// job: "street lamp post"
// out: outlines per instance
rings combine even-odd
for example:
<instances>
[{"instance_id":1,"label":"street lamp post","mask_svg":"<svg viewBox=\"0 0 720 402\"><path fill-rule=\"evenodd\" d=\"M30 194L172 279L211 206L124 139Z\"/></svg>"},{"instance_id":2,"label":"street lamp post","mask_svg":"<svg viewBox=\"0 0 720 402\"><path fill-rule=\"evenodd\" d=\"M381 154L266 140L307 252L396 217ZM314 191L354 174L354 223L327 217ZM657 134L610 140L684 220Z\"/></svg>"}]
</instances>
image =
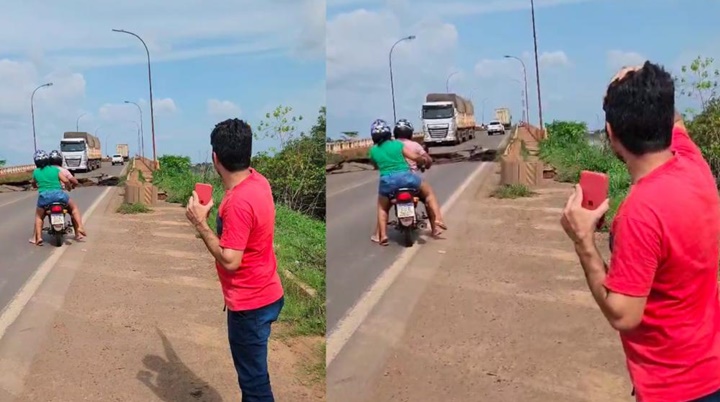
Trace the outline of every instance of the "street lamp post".
<instances>
[{"instance_id":1,"label":"street lamp post","mask_svg":"<svg viewBox=\"0 0 720 402\"><path fill-rule=\"evenodd\" d=\"M151 133L152 137L153 155L153 159L155 167L157 167L156 142L155 138L154 123L153 93L152 92L151 66L149 49L144 41L141 37L134 33L129 31L118 29L112 29L113 32L125 33L133 36L140 40L145 48L147 56L148 62L147 64L148 68L149 96L150 100Z\"/></svg>"},{"instance_id":2,"label":"street lamp post","mask_svg":"<svg viewBox=\"0 0 720 402\"><path fill-rule=\"evenodd\" d=\"M392 63L392 54L395 46L404 41L409 40L413 40L417 37L415 35L411 35L400 39L394 43L389 52L389 64L390 76L391 90L393 113L393 123L397 122L396 111L395 99L394 90L393 72Z\"/></svg>"},{"instance_id":3,"label":"street lamp post","mask_svg":"<svg viewBox=\"0 0 720 402\"><path fill-rule=\"evenodd\" d=\"M522 66L523 70L523 75L525 91L525 113L528 120L527 122L529 125L529 112L528 91L527 70L524 62L521 58L514 56L506 55L503 57L516 60L520 62Z\"/></svg>"},{"instance_id":4,"label":"street lamp post","mask_svg":"<svg viewBox=\"0 0 720 402\"><path fill-rule=\"evenodd\" d=\"M76 120L76 132L79 132L79 121L82 117L86 115L88 113L83 113L79 115Z\"/></svg>"},{"instance_id":5,"label":"street lamp post","mask_svg":"<svg viewBox=\"0 0 720 402\"><path fill-rule=\"evenodd\" d=\"M521 88L521 101L522 113L522 117L521 121L525 122L526 120L526 103L525 98L526 100L525 91ZM515 79L513 78L512 80L520 84L522 88L523 82L519 81L521 80Z\"/></svg>"},{"instance_id":6,"label":"street lamp post","mask_svg":"<svg viewBox=\"0 0 720 402\"><path fill-rule=\"evenodd\" d=\"M533 31L534 49L534 53L536 72L537 91L539 120L540 129L544 131L543 121L542 104L541 100L540 77L538 51L535 17L534 1L530 0L531 6L532 25ZM526 91L527 94L527 88Z\"/></svg>"},{"instance_id":7,"label":"street lamp post","mask_svg":"<svg viewBox=\"0 0 720 402\"><path fill-rule=\"evenodd\" d=\"M37 151L37 146L36 131L35 127L34 110L34 97L37 90L44 87L49 87L53 85L53 84L54 83L51 82L41 85L34 89L31 95L31 115L32 125L33 135L34 147L34 151Z\"/></svg>"},{"instance_id":8,"label":"street lamp post","mask_svg":"<svg viewBox=\"0 0 720 402\"><path fill-rule=\"evenodd\" d=\"M446 93L449 93L449 83L451 78L455 75L459 73L459 71L455 71L448 75L447 79L446 80Z\"/></svg>"},{"instance_id":9,"label":"street lamp post","mask_svg":"<svg viewBox=\"0 0 720 402\"><path fill-rule=\"evenodd\" d=\"M138 150L138 151L143 158L145 157L144 148L144 137L143 122L142 109L137 103L125 100L124 103L128 104L132 104L136 106L139 112L140 116L140 126L139 130L140 134L140 146Z\"/></svg>"}]
</instances>

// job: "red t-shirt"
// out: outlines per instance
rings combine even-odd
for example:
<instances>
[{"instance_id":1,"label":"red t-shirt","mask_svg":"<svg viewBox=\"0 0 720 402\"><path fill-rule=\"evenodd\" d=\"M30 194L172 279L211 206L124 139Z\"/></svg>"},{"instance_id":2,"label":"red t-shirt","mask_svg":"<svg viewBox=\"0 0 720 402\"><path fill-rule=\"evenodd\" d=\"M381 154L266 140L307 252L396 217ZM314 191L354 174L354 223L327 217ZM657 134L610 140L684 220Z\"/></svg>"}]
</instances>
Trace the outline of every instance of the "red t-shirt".
<instances>
[{"instance_id":1,"label":"red t-shirt","mask_svg":"<svg viewBox=\"0 0 720 402\"><path fill-rule=\"evenodd\" d=\"M720 229L720 199L710 168L684 129L675 126L672 142L673 158L638 181L631 189L612 224L611 259L605 285L612 292L638 297L648 297L641 324L633 330L620 333L630 375L639 401L658 402L687 402L720 390L720 304L718 300L718 273Z\"/></svg>"},{"instance_id":2,"label":"red t-shirt","mask_svg":"<svg viewBox=\"0 0 720 402\"><path fill-rule=\"evenodd\" d=\"M266 178L251 168L247 178L225 194L218 212L218 233L220 237L220 246L225 249L242 250L243 256L239 269L230 272L216 262L216 267L223 291L226 306L232 311L252 310L266 306L280 299L283 294L283 289L277 270L277 263L274 247L275 207L270 185Z\"/></svg>"}]
</instances>

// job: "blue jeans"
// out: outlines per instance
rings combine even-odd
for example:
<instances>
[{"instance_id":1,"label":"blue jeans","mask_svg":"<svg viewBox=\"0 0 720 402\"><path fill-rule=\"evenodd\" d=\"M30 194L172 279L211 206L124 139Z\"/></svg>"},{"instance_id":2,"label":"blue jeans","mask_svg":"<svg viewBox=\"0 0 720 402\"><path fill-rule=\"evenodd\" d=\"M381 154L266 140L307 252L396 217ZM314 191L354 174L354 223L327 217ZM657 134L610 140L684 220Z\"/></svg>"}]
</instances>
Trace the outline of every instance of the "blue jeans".
<instances>
[{"instance_id":1,"label":"blue jeans","mask_svg":"<svg viewBox=\"0 0 720 402\"><path fill-rule=\"evenodd\" d=\"M61 190L52 190L39 193L38 197L37 206L39 208L44 208L54 203L62 203L66 205L69 203L69 198L68 194Z\"/></svg>"},{"instance_id":2,"label":"blue jeans","mask_svg":"<svg viewBox=\"0 0 720 402\"><path fill-rule=\"evenodd\" d=\"M713 393L690 402L720 402L720 390L718 390Z\"/></svg>"},{"instance_id":3,"label":"blue jeans","mask_svg":"<svg viewBox=\"0 0 720 402\"><path fill-rule=\"evenodd\" d=\"M268 343L271 331L271 324L277 320L284 304L284 296L267 306L252 310L242 311L228 311L228 330L230 347L234 364L237 372L239 385L242 395L242 402L275 402L271 387L268 369Z\"/></svg>"},{"instance_id":4,"label":"blue jeans","mask_svg":"<svg viewBox=\"0 0 720 402\"><path fill-rule=\"evenodd\" d=\"M392 194L401 188L409 188L418 189L420 186L422 181L419 176L410 171L406 171L404 172L400 172L394 173L380 177L379 184L379 195L389 198Z\"/></svg>"}]
</instances>

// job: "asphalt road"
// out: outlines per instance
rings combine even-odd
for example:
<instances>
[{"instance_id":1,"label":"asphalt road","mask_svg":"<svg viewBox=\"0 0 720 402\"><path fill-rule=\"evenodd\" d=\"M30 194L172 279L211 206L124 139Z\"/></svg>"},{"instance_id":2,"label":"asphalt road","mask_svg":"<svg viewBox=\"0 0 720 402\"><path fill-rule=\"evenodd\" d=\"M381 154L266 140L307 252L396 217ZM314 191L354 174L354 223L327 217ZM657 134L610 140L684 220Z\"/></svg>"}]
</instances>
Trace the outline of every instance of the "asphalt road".
<instances>
[{"instance_id":1,"label":"asphalt road","mask_svg":"<svg viewBox=\"0 0 720 402\"><path fill-rule=\"evenodd\" d=\"M2 230L0 234L0 285L0 312L4 309L35 271L56 248L49 243L50 239L45 235L45 245L41 247L31 245L28 241L32 236L33 213L37 197L36 191L24 192L0 193L0 219L2 223ZM69 194L78 204L83 214L107 187L83 187L73 191ZM77 177L90 177L97 176L103 173L118 176L125 166L112 166L107 162L102 168L87 174L78 174ZM87 235L92 236L92 232Z\"/></svg>"},{"instance_id":2,"label":"asphalt road","mask_svg":"<svg viewBox=\"0 0 720 402\"><path fill-rule=\"evenodd\" d=\"M391 243L385 248L372 243L369 239L376 223L376 209L378 172L370 170L366 171L331 175L327 176L327 309L328 333L332 332L337 324L383 271L390 266L404 249L399 243L399 234L390 227L388 231ZM479 162L459 162L434 166L423 175L433 187L442 205L477 167ZM486 132L478 132L476 138L458 146L448 147L434 147L430 149L431 154L444 153L473 148L476 144L486 149L496 149L505 137L501 135L487 136ZM509 129L505 135L510 135Z\"/></svg>"}]
</instances>

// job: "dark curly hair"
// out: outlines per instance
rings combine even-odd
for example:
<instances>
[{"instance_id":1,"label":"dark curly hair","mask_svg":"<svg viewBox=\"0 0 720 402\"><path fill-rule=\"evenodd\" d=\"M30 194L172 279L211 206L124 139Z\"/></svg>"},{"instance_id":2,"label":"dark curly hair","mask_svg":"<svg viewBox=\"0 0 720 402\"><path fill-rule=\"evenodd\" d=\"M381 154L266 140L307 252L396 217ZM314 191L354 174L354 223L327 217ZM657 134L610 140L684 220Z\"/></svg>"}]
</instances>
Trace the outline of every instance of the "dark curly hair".
<instances>
[{"instance_id":1,"label":"dark curly hair","mask_svg":"<svg viewBox=\"0 0 720 402\"><path fill-rule=\"evenodd\" d=\"M638 156L665 150L670 148L675 114L675 90L673 77L661 66L647 61L640 70L628 72L622 79L613 82L609 85L603 106L606 116L606 121L611 127L614 137L632 154Z\"/></svg>"},{"instance_id":2,"label":"dark curly hair","mask_svg":"<svg viewBox=\"0 0 720 402\"><path fill-rule=\"evenodd\" d=\"M236 118L226 120L217 124L211 133L210 138L212 149L216 156L219 163L226 169L231 172L237 172L250 168L252 153L252 142L253 136L251 126L244 121Z\"/></svg>"}]
</instances>

